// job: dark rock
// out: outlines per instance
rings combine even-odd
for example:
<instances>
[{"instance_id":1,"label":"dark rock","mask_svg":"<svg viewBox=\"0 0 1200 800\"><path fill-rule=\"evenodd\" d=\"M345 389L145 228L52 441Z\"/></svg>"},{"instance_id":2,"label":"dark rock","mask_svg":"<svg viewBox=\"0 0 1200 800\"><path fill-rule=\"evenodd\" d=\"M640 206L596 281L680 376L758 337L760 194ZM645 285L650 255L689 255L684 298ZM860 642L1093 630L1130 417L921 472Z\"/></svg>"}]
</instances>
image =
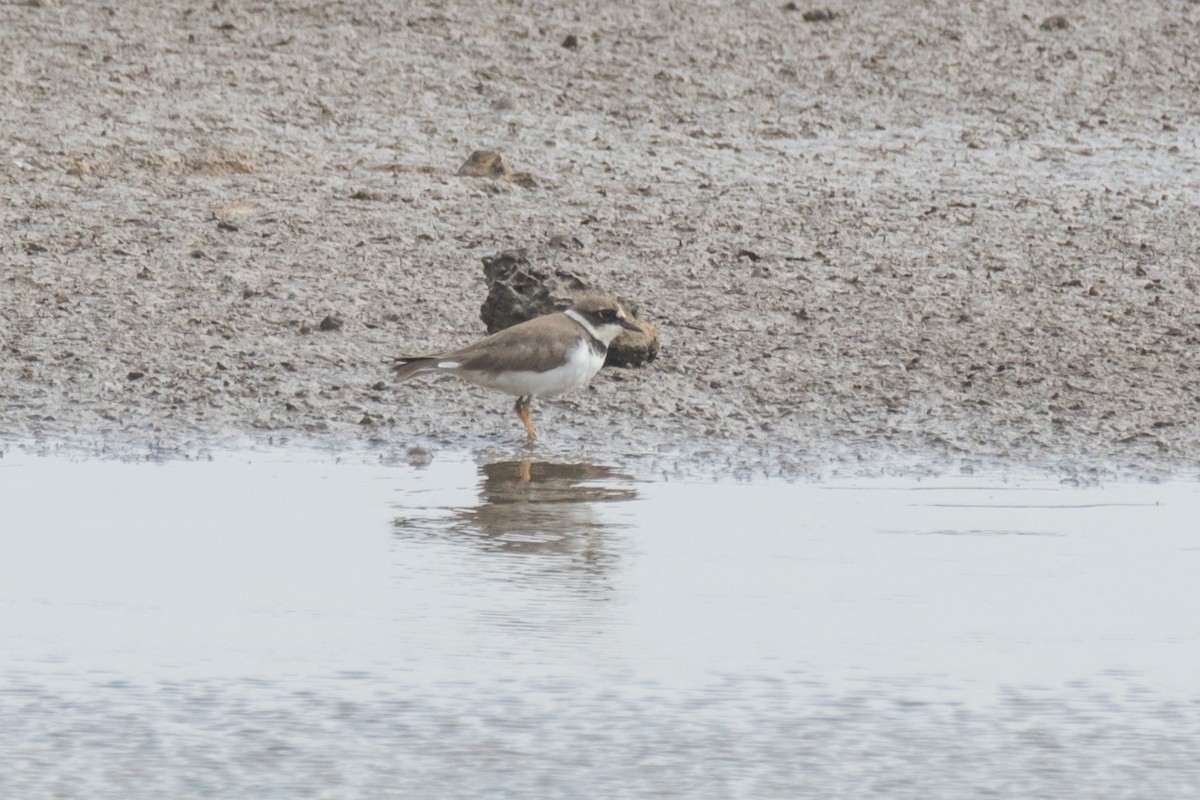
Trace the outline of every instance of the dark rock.
<instances>
[{"instance_id":1,"label":"dark rock","mask_svg":"<svg viewBox=\"0 0 1200 800\"><path fill-rule=\"evenodd\" d=\"M583 279L568 270L539 268L532 265L526 249L522 248L502 252L482 259L488 294L480 310L480 316L490 334L532 318L569 307L576 295L586 292L591 288Z\"/></svg>"},{"instance_id":2,"label":"dark rock","mask_svg":"<svg viewBox=\"0 0 1200 800\"><path fill-rule=\"evenodd\" d=\"M578 38L573 34L569 34L562 40L561 47L568 49L577 49L579 46Z\"/></svg>"},{"instance_id":3,"label":"dark rock","mask_svg":"<svg viewBox=\"0 0 1200 800\"><path fill-rule=\"evenodd\" d=\"M1040 25L1041 29L1047 31L1065 30L1070 28L1070 23L1066 16L1060 15L1053 15L1043 20Z\"/></svg>"},{"instance_id":4,"label":"dark rock","mask_svg":"<svg viewBox=\"0 0 1200 800\"><path fill-rule=\"evenodd\" d=\"M341 330L344 326L344 320L338 317L331 315L327 315L319 324L318 329L324 332L328 332Z\"/></svg>"}]
</instances>

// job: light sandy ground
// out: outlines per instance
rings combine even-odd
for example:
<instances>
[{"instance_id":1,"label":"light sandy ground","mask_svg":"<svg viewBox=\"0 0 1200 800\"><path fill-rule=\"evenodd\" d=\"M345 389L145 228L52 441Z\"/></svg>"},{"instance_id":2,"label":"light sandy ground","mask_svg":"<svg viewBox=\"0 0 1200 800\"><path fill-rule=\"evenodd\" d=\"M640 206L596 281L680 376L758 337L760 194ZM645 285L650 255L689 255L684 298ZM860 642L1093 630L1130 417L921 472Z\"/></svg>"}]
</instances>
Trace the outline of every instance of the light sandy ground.
<instances>
[{"instance_id":1,"label":"light sandy ground","mask_svg":"<svg viewBox=\"0 0 1200 800\"><path fill-rule=\"evenodd\" d=\"M384 364L393 353L462 344L480 334L481 256L566 233L585 245L562 260L639 302L663 332L663 357L646 369L602 372L591 391L535 409L546 449L601 459L648 452L735 469L801 471L869 459L1167 470L1193 465L1200 454L1200 55L1200 4L1183 0L1040 3L832 2L833 21L811 22L779 3L129 2L48 1L0 5L0 433L132 451L151 446L187 450L239 436L316 439L335 447L516 446L520 431L507 399L458 384L392 386ZM476 148L496 148L537 180L535 188L453 175ZM327 314L345 320L339 331L318 330Z\"/></svg>"}]
</instances>

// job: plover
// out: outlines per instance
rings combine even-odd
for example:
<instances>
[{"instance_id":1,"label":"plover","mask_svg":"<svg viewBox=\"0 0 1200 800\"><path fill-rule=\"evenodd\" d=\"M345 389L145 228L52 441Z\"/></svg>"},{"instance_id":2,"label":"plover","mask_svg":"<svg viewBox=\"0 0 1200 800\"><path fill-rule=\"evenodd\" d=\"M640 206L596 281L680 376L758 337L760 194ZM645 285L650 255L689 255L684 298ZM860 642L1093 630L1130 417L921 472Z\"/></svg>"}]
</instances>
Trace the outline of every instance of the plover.
<instances>
[{"instance_id":1,"label":"plover","mask_svg":"<svg viewBox=\"0 0 1200 800\"><path fill-rule=\"evenodd\" d=\"M394 365L395 379L401 381L425 373L449 373L485 387L516 396L515 410L530 439L536 438L530 418L530 410L533 398L552 396L586 385L604 364L609 344L624 330L642 330L617 300L603 295L588 295L579 299L566 311L549 314L507 328L460 349L433 355L397 358Z\"/></svg>"}]
</instances>

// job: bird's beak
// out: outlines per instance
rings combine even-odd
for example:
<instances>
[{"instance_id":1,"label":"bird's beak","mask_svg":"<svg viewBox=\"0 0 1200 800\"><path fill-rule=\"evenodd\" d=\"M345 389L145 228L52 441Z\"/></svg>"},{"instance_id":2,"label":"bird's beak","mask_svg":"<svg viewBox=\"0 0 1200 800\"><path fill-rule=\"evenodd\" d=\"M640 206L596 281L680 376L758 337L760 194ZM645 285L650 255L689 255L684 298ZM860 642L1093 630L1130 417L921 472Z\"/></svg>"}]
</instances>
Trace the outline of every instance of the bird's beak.
<instances>
[{"instance_id":1,"label":"bird's beak","mask_svg":"<svg viewBox=\"0 0 1200 800\"><path fill-rule=\"evenodd\" d=\"M643 332L643 330L638 323L627 317L621 317L618 321L620 326L628 330L639 332Z\"/></svg>"}]
</instances>

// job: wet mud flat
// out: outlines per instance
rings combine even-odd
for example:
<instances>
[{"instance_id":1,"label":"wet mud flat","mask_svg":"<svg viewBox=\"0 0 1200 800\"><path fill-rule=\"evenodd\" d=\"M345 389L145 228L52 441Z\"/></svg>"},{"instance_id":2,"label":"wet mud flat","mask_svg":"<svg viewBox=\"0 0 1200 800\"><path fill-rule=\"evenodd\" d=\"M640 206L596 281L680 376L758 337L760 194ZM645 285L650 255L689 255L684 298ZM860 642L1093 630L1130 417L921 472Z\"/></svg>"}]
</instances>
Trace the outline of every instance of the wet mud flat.
<instances>
[{"instance_id":1,"label":"wet mud flat","mask_svg":"<svg viewBox=\"0 0 1200 800\"><path fill-rule=\"evenodd\" d=\"M512 247L578 240L555 258L639 303L664 336L661 358L644 369L602 371L591 390L536 410L545 439L601 458L650 451L765 471L796 471L899 454L954 461L1019 461L1079 470L1102 464L1157 472L1200 458L1200 310L1197 299L1200 120L1200 4L1095 1L1051 20L1038 4L829 3L821 15L794 4L663 6L658 4L286 3L254 6L57 2L0 5L0 255L0 432L112 449L189 449L230 435L400 447L518 441L508 400L455 384L392 386L385 365L394 353L439 349L480 335L481 257ZM458 166L480 148L503 151L522 180L456 177Z\"/></svg>"}]
</instances>

